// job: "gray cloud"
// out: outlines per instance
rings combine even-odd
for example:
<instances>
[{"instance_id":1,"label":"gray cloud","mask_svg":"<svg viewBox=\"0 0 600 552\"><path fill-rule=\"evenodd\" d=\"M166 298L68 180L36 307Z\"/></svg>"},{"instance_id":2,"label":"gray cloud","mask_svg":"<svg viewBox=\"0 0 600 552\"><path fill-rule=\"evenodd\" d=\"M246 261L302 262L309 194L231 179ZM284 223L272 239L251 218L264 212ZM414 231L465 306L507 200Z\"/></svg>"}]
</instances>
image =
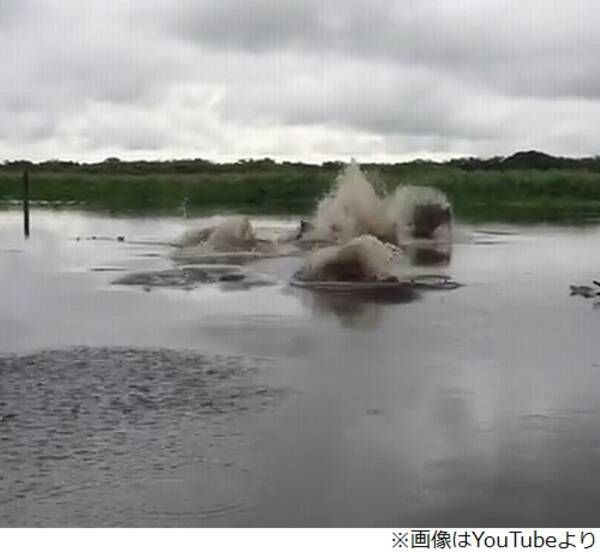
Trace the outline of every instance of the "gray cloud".
<instances>
[{"instance_id":1,"label":"gray cloud","mask_svg":"<svg viewBox=\"0 0 600 552\"><path fill-rule=\"evenodd\" d=\"M592 0L583 0L575 4L564 1L525 0L521 2L459 2L374 0L367 4L358 0L345 1L342 9L336 1L300 0L283 3L276 0L225 0L213 9L209 3L183 2L178 10L166 15L171 31L204 46L246 51L293 51L312 55L335 54L346 60L361 59L387 61L393 71L394 65L418 65L456 74L464 79L514 93L548 95L563 94L597 96L600 92L600 71L594 55L600 46L600 36L596 31L600 15L600 5Z\"/></svg>"},{"instance_id":2,"label":"gray cloud","mask_svg":"<svg viewBox=\"0 0 600 552\"><path fill-rule=\"evenodd\" d=\"M23 13L27 10L28 4L28 0L24 0L20 2L13 0L0 0L0 31L13 25L16 21L21 13Z\"/></svg>"},{"instance_id":3,"label":"gray cloud","mask_svg":"<svg viewBox=\"0 0 600 552\"><path fill-rule=\"evenodd\" d=\"M446 136L461 135L477 139L486 138L503 132L503 128L461 112L464 102L471 99L472 93L466 92L460 82L449 78L441 79L432 71L407 68L400 72L390 71L388 65L356 64L349 68L330 71L327 79L320 79L309 74L281 82L273 82L266 86L262 82L245 84L243 88L233 87L220 105L226 114L249 123L259 124L268 114L272 117L265 120L272 122L280 121L289 125L316 124L329 124L347 128L357 128L372 133Z\"/></svg>"},{"instance_id":4,"label":"gray cloud","mask_svg":"<svg viewBox=\"0 0 600 552\"><path fill-rule=\"evenodd\" d=\"M254 0L250 2L241 2L237 0L222 0L218 2L197 2L183 3L169 19L172 31L178 36L185 36L205 44L228 47L250 51L261 51L292 47L296 45L301 47L319 30L321 21L314 2L283 2L276 0Z\"/></svg>"},{"instance_id":5,"label":"gray cloud","mask_svg":"<svg viewBox=\"0 0 600 552\"><path fill-rule=\"evenodd\" d=\"M194 0L108 0L82 3L75 0L0 0L0 49L3 53L3 85L0 89L0 156L96 158L103 155L169 157L186 155L231 158L255 155L316 159L354 155L363 159L507 153L524 146L568 154L595 154L595 133L600 120L600 68L594 59L600 46L597 24L600 19L600 5L590 0L457 1L329 0Z\"/></svg>"}]
</instances>

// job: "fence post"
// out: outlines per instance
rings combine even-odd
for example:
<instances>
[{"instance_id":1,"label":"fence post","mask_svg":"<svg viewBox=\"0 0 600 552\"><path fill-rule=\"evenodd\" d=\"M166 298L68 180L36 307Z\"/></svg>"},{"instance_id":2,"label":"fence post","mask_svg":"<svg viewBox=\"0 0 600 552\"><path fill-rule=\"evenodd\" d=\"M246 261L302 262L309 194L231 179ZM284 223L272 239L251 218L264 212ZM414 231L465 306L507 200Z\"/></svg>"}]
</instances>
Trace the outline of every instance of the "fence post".
<instances>
[{"instance_id":1,"label":"fence post","mask_svg":"<svg viewBox=\"0 0 600 552\"><path fill-rule=\"evenodd\" d=\"M29 202L29 175L28 170L25 170L23 174L23 206L24 228L24 232L25 238L29 238L30 234L30 225Z\"/></svg>"}]
</instances>

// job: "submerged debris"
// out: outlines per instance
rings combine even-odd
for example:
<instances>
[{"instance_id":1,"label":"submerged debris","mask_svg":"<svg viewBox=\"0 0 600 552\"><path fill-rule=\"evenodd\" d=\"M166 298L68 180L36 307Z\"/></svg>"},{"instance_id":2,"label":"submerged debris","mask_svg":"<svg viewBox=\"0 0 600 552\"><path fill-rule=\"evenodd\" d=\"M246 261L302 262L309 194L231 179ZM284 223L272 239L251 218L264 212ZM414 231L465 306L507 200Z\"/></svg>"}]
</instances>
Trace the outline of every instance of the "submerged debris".
<instances>
[{"instance_id":1,"label":"submerged debris","mask_svg":"<svg viewBox=\"0 0 600 552\"><path fill-rule=\"evenodd\" d=\"M223 265L209 265L205 266L192 266L166 270L130 273L114 281L113 284L139 286L146 290L158 287L176 288L188 290L193 289L202 284L211 284L222 283L228 289L248 289L252 287L273 285L277 282L266 275L246 270L239 266Z\"/></svg>"}]
</instances>

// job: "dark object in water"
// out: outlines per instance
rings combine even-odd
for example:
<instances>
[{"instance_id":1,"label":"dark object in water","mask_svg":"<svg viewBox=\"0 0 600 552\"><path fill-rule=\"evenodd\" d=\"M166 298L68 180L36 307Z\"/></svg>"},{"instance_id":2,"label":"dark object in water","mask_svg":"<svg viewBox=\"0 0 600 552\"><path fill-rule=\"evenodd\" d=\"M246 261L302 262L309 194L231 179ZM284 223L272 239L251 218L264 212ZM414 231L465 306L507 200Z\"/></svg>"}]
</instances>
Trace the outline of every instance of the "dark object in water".
<instances>
[{"instance_id":1,"label":"dark object in water","mask_svg":"<svg viewBox=\"0 0 600 552\"><path fill-rule=\"evenodd\" d=\"M359 259L343 259L341 260L334 260L322 269L322 279L328 281L358 282L365 280L365 272L363 264L361 263Z\"/></svg>"},{"instance_id":2,"label":"dark object in water","mask_svg":"<svg viewBox=\"0 0 600 552\"><path fill-rule=\"evenodd\" d=\"M583 285L584 286L574 285L570 285L570 295L573 296L578 295L587 298L591 298L600 295L600 293L596 292L591 286ZM595 285L600 285L599 283Z\"/></svg>"},{"instance_id":3,"label":"dark object in water","mask_svg":"<svg viewBox=\"0 0 600 552\"><path fill-rule=\"evenodd\" d=\"M125 237L121 235L117 236L117 241L119 242L123 242L125 241Z\"/></svg>"},{"instance_id":4,"label":"dark object in water","mask_svg":"<svg viewBox=\"0 0 600 552\"><path fill-rule=\"evenodd\" d=\"M224 282L237 282L242 281L245 279L245 275L242 273L232 273L230 274L226 274L222 275L219 277L219 281Z\"/></svg>"},{"instance_id":5,"label":"dark object in water","mask_svg":"<svg viewBox=\"0 0 600 552\"><path fill-rule=\"evenodd\" d=\"M126 270L125 268L116 266L100 266L96 267L91 267L89 270L92 272L122 272Z\"/></svg>"},{"instance_id":6,"label":"dark object in water","mask_svg":"<svg viewBox=\"0 0 600 552\"><path fill-rule=\"evenodd\" d=\"M320 268L318 279L322 281L335 282L368 282L385 281L369 275L366 270L362 258L358 257L343 257L333 259L329 262ZM389 276L384 280L388 282L390 278L394 281L398 281L395 276ZM300 276L300 279L309 280L313 278L308 278Z\"/></svg>"},{"instance_id":7,"label":"dark object in water","mask_svg":"<svg viewBox=\"0 0 600 552\"><path fill-rule=\"evenodd\" d=\"M418 238L431 239L436 229L441 225L450 223L452 216L451 207L448 205L441 205L432 203L428 204L417 205L414 210L412 217L412 233L413 237Z\"/></svg>"},{"instance_id":8,"label":"dark object in water","mask_svg":"<svg viewBox=\"0 0 600 552\"><path fill-rule=\"evenodd\" d=\"M393 275L387 277L381 278L364 279L360 281L321 281L309 280L303 277L301 271L297 271L291 278L290 282L291 286L321 291L335 291L356 293L366 291L378 291L385 292L391 290L454 290L463 286L460 283L455 281L450 277L446 275L434 274L424 274L418 275L406 280L400 279Z\"/></svg>"},{"instance_id":9,"label":"dark object in water","mask_svg":"<svg viewBox=\"0 0 600 552\"><path fill-rule=\"evenodd\" d=\"M371 303L391 304L411 302L421 297L418 290L411 282L395 280L389 280L353 282L308 281L292 277L290 283L294 288L298 288L315 295L317 301L332 307L339 306L343 310L347 309L354 310L354 305L366 302ZM338 298L343 304L337 304Z\"/></svg>"},{"instance_id":10,"label":"dark object in water","mask_svg":"<svg viewBox=\"0 0 600 552\"><path fill-rule=\"evenodd\" d=\"M308 221L305 220L301 220L299 225L298 232L296 236L297 241L298 240L304 237L306 233L311 231L314 227L312 223Z\"/></svg>"},{"instance_id":11,"label":"dark object in water","mask_svg":"<svg viewBox=\"0 0 600 552\"><path fill-rule=\"evenodd\" d=\"M410 280L411 285L418 289L435 290L454 290L464 286L460 283L454 280L450 276L439 274L421 274L414 277Z\"/></svg>"},{"instance_id":12,"label":"dark object in water","mask_svg":"<svg viewBox=\"0 0 600 552\"><path fill-rule=\"evenodd\" d=\"M24 228L24 236L28 239L30 235L30 222L29 199L29 174L26 169L23 174L23 206Z\"/></svg>"},{"instance_id":13,"label":"dark object in water","mask_svg":"<svg viewBox=\"0 0 600 552\"><path fill-rule=\"evenodd\" d=\"M248 289L255 287L270 285L275 285L276 281L264 275L245 270L240 267L227 265L205 265L203 266L189 266L175 269L132 273L115 280L112 284L139 286L147 292L157 287L166 288L176 288L190 290L195 288L202 284L215 284L219 283L228 284L227 289Z\"/></svg>"}]
</instances>

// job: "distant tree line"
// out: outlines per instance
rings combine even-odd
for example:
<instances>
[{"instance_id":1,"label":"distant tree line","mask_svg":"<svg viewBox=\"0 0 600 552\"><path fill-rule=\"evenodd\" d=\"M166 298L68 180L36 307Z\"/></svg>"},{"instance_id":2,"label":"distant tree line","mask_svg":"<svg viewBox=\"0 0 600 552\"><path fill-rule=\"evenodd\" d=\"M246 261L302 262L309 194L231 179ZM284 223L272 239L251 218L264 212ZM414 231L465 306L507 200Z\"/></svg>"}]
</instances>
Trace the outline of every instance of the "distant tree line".
<instances>
[{"instance_id":1,"label":"distant tree line","mask_svg":"<svg viewBox=\"0 0 600 552\"><path fill-rule=\"evenodd\" d=\"M140 160L132 161L127 161L114 157L110 157L101 162L95 163L83 163L72 161L64 161L55 159L36 163L26 160L5 161L0 167L5 169L14 170L35 169L46 172L65 172L72 171L94 173L115 173L138 174L158 173L169 174L221 173L226 172L244 172L256 170L273 170L290 168L313 169L318 169L322 166L296 162L277 162L269 158L259 159L242 159L232 163L216 163L202 158L155 161ZM340 168L344 163L338 163L327 163L323 165L333 165Z\"/></svg>"},{"instance_id":2,"label":"distant tree line","mask_svg":"<svg viewBox=\"0 0 600 552\"><path fill-rule=\"evenodd\" d=\"M580 158L557 157L541 152L531 150L527 151L518 152L508 157L500 157L498 156L486 159L468 158L453 159L445 163L446 165L460 168L466 170L514 170L533 169L540 170L563 169L582 169L595 172L600 172L600 156Z\"/></svg>"},{"instance_id":3,"label":"distant tree line","mask_svg":"<svg viewBox=\"0 0 600 552\"><path fill-rule=\"evenodd\" d=\"M271 158L253 159L243 159L230 163L216 163L202 158L156 161L125 161L115 157L110 157L101 162L95 163L82 163L55 159L36 163L26 160L4 161L0 167L9 170L37 170L45 172L84 172L92 174L114 173L127 174L155 174L240 173L270 170L276 171L293 169L305 171L317 171L325 169L329 172L337 171L345 164L341 161L327 161L319 165L299 162L277 162ZM399 163L371 163L364 165L368 168L392 168L452 167L467 171L481 171L492 170L496 171L533 169L542 171L554 169L582 170L600 173L600 156L581 158L558 157L532 150L519 152L507 157L496 156L484 159L473 157L457 158L442 162L420 159Z\"/></svg>"}]
</instances>

